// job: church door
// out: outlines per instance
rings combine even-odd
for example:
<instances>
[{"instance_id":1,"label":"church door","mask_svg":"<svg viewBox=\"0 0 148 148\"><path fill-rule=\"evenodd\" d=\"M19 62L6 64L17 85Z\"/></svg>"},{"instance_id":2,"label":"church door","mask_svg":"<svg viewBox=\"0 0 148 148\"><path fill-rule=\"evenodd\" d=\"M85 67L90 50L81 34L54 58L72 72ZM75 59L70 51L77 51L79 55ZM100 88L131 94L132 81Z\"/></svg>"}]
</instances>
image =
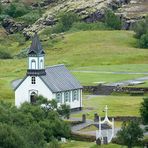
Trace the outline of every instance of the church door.
<instances>
[{"instance_id":1,"label":"church door","mask_svg":"<svg viewBox=\"0 0 148 148\"><path fill-rule=\"evenodd\" d=\"M32 104L36 103L36 98L37 94L34 92L32 92L30 96L30 101Z\"/></svg>"}]
</instances>

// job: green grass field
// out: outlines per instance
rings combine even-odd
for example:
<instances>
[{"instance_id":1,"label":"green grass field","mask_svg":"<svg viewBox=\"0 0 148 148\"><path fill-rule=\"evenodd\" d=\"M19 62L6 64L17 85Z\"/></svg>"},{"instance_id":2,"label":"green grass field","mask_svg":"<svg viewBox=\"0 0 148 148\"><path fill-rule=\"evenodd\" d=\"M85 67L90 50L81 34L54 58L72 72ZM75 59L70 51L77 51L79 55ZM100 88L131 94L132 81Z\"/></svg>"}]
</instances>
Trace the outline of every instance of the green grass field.
<instances>
[{"instance_id":1,"label":"green grass field","mask_svg":"<svg viewBox=\"0 0 148 148\"><path fill-rule=\"evenodd\" d=\"M148 58L147 49L143 49L135 48L136 39L132 37L134 33L129 31L79 31L81 32L69 33L65 34L63 39L55 39L53 42L49 39L46 41L43 39L49 37L45 35L41 35L42 43L44 48L46 52L46 65L51 65L64 63L71 70L84 70L107 71L119 71L146 72L147 68ZM0 99L6 99L9 101L13 102L14 94L11 88L10 84L12 80L20 78L24 76L26 72L27 66L27 60L26 58L20 59L0 60ZM92 73L72 72L78 79L81 83L87 85L91 84L95 85L94 82L114 82L122 80L126 80L146 76L142 74L140 75L133 74L133 75L125 75L114 74L116 75L108 74ZM4 30L0 29L0 50L4 50L4 49L14 55L18 53L23 49L29 47L31 43L30 41L25 42L24 44L20 44L21 35L7 35Z\"/></svg>"},{"instance_id":2,"label":"green grass field","mask_svg":"<svg viewBox=\"0 0 148 148\"><path fill-rule=\"evenodd\" d=\"M96 85L103 82L103 83L107 83L118 82L126 80L135 79L141 77L148 76L143 74L136 75L138 74L115 74L105 73L99 74L101 73L87 72L72 72L76 78L80 81L82 85Z\"/></svg>"},{"instance_id":3,"label":"green grass field","mask_svg":"<svg viewBox=\"0 0 148 148\"><path fill-rule=\"evenodd\" d=\"M108 111L108 115L111 116L139 116L139 110L140 104L142 101L142 97L128 96L97 96L99 97L94 97L90 99L91 98L85 97L83 97L83 102L84 112L72 114L72 117L82 117L82 114L85 113L88 119L93 119L94 115L94 113L98 113L98 115L103 116L104 116L105 113L103 112L105 105L108 105L109 110Z\"/></svg>"}]
</instances>

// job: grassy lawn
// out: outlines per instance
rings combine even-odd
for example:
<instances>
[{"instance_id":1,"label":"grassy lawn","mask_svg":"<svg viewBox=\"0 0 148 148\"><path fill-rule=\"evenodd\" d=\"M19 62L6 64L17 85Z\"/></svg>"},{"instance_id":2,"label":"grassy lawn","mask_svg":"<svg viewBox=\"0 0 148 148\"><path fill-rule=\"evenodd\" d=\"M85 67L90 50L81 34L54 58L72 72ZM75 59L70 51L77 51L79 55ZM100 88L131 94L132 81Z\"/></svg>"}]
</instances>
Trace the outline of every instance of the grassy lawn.
<instances>
[{"instance_id":1,"label":"grassy lawn","mask_svg":"<svg viewBox=\"0 0 148 148\"><path fill-rule=\"evenodd\" d=\"M144 72L148 72L147 70L148 68L148 64L122 64L120 65L103 65L91 66L79 67L74 69L74 70L87 71L102 72L135 72L139 73Z\"/></svg>"},{"instance_id":2,"label":"grassy lawn","mask_svg":"<svg viewBox=\"0 0 148 148\"><path fill-rule=\"evenodd\" d=\"M70 141L66 143L61 145L62 148L122 148L120 147L124 148L128 148L125 146L123 146L115 144L110 144L106 145L98 146L93 142L89 142L75 141ZM139 147L135 147L133 148L137 148Z\"/></svg>"},{"instance_id":3,"label":"grassy lawn","mask_svg":"<svg viewBox=\"0 0 148 148\"><path fill-rule=\"evenodd\" d=\"M94 115L94 113L98 113L100 116L104 116L104 112L103 112L105 105L108 105L109 110L108 111L108 115L111 116L139 116L139 110L140 104L142 101L142 97L128 96L100 96L89 99L84 97L83 98L83 102L84 112L82 113L78 113L72 114L72 117L81 117L83 113L86 113L88 119L93 119Z\"/></svg>"},{"instance_id":4,"label":"grassy lawn","mask_svg":"<svg viewBox=\"0 0 148 148\"><path fill-rule=\"evenodd\" d=\"M105 74L101 73L103 74L99 73L87 72L72 72L76 78L80 81L82 85L96 85L103 82L103 83L107 83L118 82L126 80L135 79L141 77L148 76L148 75L140 74L139 75L135 74L119 74L103 73Z\"/></svg>"}]
</instances>

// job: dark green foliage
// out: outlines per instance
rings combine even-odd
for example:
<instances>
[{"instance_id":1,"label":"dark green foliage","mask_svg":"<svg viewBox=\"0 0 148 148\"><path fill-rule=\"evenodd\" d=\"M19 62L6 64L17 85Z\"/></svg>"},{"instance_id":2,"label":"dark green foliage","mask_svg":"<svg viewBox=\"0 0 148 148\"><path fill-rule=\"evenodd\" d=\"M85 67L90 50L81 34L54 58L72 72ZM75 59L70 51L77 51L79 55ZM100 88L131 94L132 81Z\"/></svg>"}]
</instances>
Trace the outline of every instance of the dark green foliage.
<instances>
[{"instance_id":1,"label":"dark green foliage","mask_svg":"<svg viewBox=\"0 0 148 148\"><path fill-rule=\"evenodd\" d=\"M135 36L138 40L138 46L142 48L148 48L148 15L144 20L137 22L137 23L134 28L135 34L136 32Z\"/></svg>"},{"instance_id":2,"label":"dark green foliage","mask_svg":"<svg viewBox=\"0 0 148 148\"><path fill-rule=\"evenodd\" d=\"M1 15L3 10L1 0L0 3L0 15Z\"/></svg>"},{"instance_id":3,"label":"dark green foliage","mask_svg":"<svg viewBox=\"0 0 148 148\"><path fill-rule=\"evenodd\" d=\"M120 18L113 13L114 12L110 10L106 10L105 13L105 17L104 21L107 26L111 28L116 30L120 30L122 25L121 22Z\"/></svg>"},{"instance_id":4,"label":"dark green foliage","mask_svg":"<svg viewBox=\"0 0 148 148\"><path fill-rule=\"evenodd\" d=\"M148 31L147 33L142 35L139 41L139 47L144 48L148 48Z\"/></svg>"},{"instance_id":5,"label":"dark green foliage","mask_svg":"<svg viewBox=\"0 0 148 148\"><path fill-rule=\"evenodd\" d=\"M143 137L143 132L142 130L139 126L138 122L134 121L130 121L127 123L125 122L123 123L120 131L118 131L117 136L117 140L118 140L120 144L125 145L129 148L133 148L132 147L137 145L141 142L140 141Z\"/></svg>"},{"instance_id":6,"label":"dark green foliage","mask_svg":"<svg viewBox=\"0 0 148 148\"><path fill-rule=\"evenodd\" d=\"M60 148L60 146L57 140L58 139L53 138L49 144L49 148Z\"/></svg>"},{"instance_id":7,"label":"dark green foliage","mask_svg":"<svg viewBox=\"0 0 148 148\"><path fill-rule=\"evenodd\" d=\"M70 106L66 105L67 104L63 104L59 107L61 108L58 108L58 110L59 114L63 116L68 119L70 116Z\"/></svg>"},{"instance_id":8,"label":"dark green foliage","mask_svg":"<svg viewBox=\"0 0 148 148\"><path fill-rule=\"evenodd\" d=\"M23 139L16 130L16 129L6 124L4 124L0 123L0 147L3 148L25 148L25 147L24 143L25 144Z\"/></svg>"},{"instance_id":9,"label":"dark green foliage","mask_svg":"<svg viewBox=\"0 0 148 148\"><path fill-rule=\"evenodd\" d=\"M139 39L143 36L141 35L143 35L147 33L148 33L148 18L147 16L144 20L137 22L137 23L134 28L135 34L136 32L135 37Z\"/></svg>"},{"instance_id":10,"label":"dark green foliage","mask_svg":"<svg viewBox=\"0 0 148 148\"><path fill-rule=\"evenodd\" d=\"M12 57L10 53L6 51L0 51L0 59L11 59Z\"/></svg>"},{"instance_id":11,"label":"dark green foliage","mask_svg":"<svg viewBox=\"0 0 148 148\"><path fill-rule=\"evenodd\" d=\"M17 108L9 104L4 103L0 101L0 125L4 124L11 130L12 127L12 135L10 130L9 134L10 132L10 139L9 137L5 140L10 140L10 144L15 144L12 142L14 142L16 137L20 137L18 139L20 140L21 144L24 143L22 147L21 147L19 143L18 144L19 147L22 148L24 145L24 148L42 148L46 147L47 143L51 142L53 138L60 139L61 137L65 137L68 138L70 134L70 128L68 124L63 121L60 117L58 112L54 109L55 103L56 102L51 102L53 109L43 108L39 104L45 102L44 98L42 96L42 101L39 102L33 105L29 104L30 103L25 103L19 108ZM1 132L1 127L0 130L0 135L1 137L1 133L3 133L2 137L7 137L7 132L3 131L5 132ZM16 133L13 134L13 128L15 129ZM17 144L17 139L16 142Z\"/></svg>"},{"instance_id":12,"label":"dark green foliage","mask_svg":"<svg viewBox=\"0 0 148 148\"><path fill-rule=\"evenodd\" d=\"M79 20L79 16L77 14L70 12L66 13L65 13L61 15L59 21L55 26L54 28L53 26L52 33L58 33L67 31L72 27L73 23L80 21Z\"/></svg>"},{"instance_id":13,"label":"dark green foliage","mask_svg":"<svg viewBox=\"0 0 148 148\"><path fill-rule=\"evenodd\" d=\"M35 21L41 17L42 12L41 12L37 10L32 10L34 11L31 11L28 13L20 17L19 16L19 20L23 21L28 24L31 24L35 22Z\"/></svg>"},{"instance_id":14,"label":"dark green foliage","mask_svg":"<svg viewBox=\"0 0 148 148\"><path fill-rule=\"evenodd\" d=\"M18 17L22 16L27 13L28 13L29 9L29 8L22 3L11 3L4 11L4 13L10 16L15 18Z\"/></svg>"},{"instance_id":15,"label":"dark green foliage","mask_svg":"<svg viewBox=\"0 0 148 148\"><path fill-rule=\"evenodd\" d=\"M142 103L141 104L140 113L144 124L148 124L148 98L144 98Z\"/></svg>"}]
</instances>

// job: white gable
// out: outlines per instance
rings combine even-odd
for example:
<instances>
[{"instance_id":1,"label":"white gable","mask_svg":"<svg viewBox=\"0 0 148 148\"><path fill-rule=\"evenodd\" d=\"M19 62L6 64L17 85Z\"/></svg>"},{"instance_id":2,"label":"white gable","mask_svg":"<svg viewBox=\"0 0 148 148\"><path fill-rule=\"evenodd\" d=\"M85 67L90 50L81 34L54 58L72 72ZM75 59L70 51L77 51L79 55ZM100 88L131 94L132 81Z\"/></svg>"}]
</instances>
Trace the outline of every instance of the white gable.
<instances>
[{"instance_id":1,"label":"white gable","mask_svg":"<svg viewBox=\"0 0 148 148\"><path fill-rule=\"evenodd\" d=\"M26 102L30 102L30 95L32 92L36 92L38 96L39 95L42 95L47 98L50 99L55 98L55 96L50 90L39 77L35 77L36 79L36 84L32 84L31 81L31 76L28 76L21 84L16 90L15 93L15 104L16 106L20 106L22 103Z\"/></svg>"}]
</instances>

